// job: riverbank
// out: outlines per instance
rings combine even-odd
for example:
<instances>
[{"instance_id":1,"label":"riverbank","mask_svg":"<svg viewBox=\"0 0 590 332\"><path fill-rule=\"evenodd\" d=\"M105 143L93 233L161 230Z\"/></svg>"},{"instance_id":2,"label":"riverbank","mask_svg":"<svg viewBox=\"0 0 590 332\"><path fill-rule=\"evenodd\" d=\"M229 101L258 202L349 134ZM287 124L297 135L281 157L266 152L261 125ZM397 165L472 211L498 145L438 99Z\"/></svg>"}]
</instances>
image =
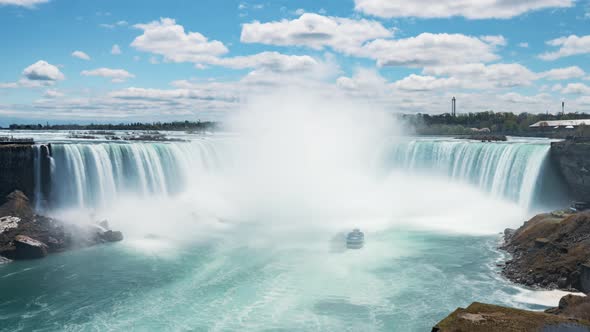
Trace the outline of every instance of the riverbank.
<instances>
[{"instance_id":1,"label":"riverbank","mask_svg":"<svg viewBox=\"0 0 590 332\"><path fill-rule=\"evenodd\" d=\"M505 233L505 242L501 248L511 254L512 258L506 262L502 269L502 274L513 282L537 289L559 289L572 292L590 293L590 211L575 213L556 211L535 216L517 230L507 229ZM560 301L558 306L547 310L543 313L509 308L479 303L474 303L465 309L460 308L436 325L432 331L537 331L545 329L564 331L590 331L590 296L565 295Z\"/></svg>"}]
</instances>

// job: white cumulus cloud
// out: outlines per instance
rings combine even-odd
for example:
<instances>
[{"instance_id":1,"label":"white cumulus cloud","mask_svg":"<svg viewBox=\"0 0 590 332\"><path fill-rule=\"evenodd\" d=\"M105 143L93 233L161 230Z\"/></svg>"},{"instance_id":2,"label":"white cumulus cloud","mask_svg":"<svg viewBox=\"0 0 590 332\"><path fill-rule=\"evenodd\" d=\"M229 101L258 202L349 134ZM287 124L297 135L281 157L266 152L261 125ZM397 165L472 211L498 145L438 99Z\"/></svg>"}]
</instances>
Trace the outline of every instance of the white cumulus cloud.
<instances>
[{"instance_id":1,"label":"white cumulus cloud","mask_svg":"<svg viewBox=\"0 0 590 332\"><path fill-rule=\"evenodd\" d=\"M355 9L363 13L385 18L402 17L439 18L461 16L471 19L488 19L492 18L501 19L508 19L525 13L531 11L549 8L565 8L573 6L576 2L572 0L457 0L415 0L411 1L403 0L355 0Z\"/></svg>"},{"instance_id":2,"label":"white cumulus cloud","mask_svg":"<svg viewBox=\"0 0 590 332\"><path fill-rule=\"evenodd\" d=\"M17 6L29 8L32 8L39 4L41 4L49 2L49 0L0 0L0 6L7 5Z\"/></svg>"},{"instance_id":3,"label":"white cumulus cloud","mask_svg":"<svg viewBox=\"0 0 590 332\"><path fill-rule=\"evenodd\" d=\"M65 79L65 77L58 67L51 64L43 60L40 60L24 69L23 72L23 76L27 79L33 81L56 81Z\"/></svg>"},{"instance_id":4,"label":"white cumulus cloud","mask_svg":"<svg viewBox=\"0 0 590 332\"><path fill-rule=\"evenodd\" d=\"M491 88L508 88L529 85L538 78L538 75L519 63L503 63L488 65L477 63L468 64L447 66L428 67L423 70L423 73L429 75L452 77L462 82L462 86L466 88L476 89Z\"/></svg>"},{"instance_id":5,"label":"white cumulus cloud","mask_svg":"<svg viewBox=\"0 0 590 332\"><path fill-rule=\"evenodd\" d=\"M569 66L571 67L553 69L544 72L540 74L540 77L545 78L551 80L565 80L584 77L586 74L584 70L577 66Z\"/></svg>"},{"instance_id":6,"label":"white cumulus cloud","mask_svg":"<svg viewBox=\"0 0 590 332\"><path fill-rule=\"evenodd\" d=\"M85 70L81 72L81 75L86 76L96 76L100 77L109 78L115 83L120 83L125 81L128 79L133 78L136 76L123 69L99 68L92 70Z\"/></svg>"},{"instance_id":7,"label":"white cumulus cloud","mask_svg":"<svg viewBox=\"0 0 590 332\"><path fill-rule=\"evenodd\" d=\"M399 89L409 91L428 91L432 90L443 89L456 88L461 86L461 82L455 78L439 78L431 76L424 76L412 74L407 77L394 83L394 86Z\"/></svg>"},{"instance_id":8,"label":"white cumulus cloud","mask_svg":"<svg viewBox=\"0 0 590 332\"><path fill-rule=\"evenodd\" d=\"M352 19L326 16L310 13L305 13L296 19L263 23L256 21L242 25L241 41L245 43L260 43L269 45L288 46L303 46L318 50L328 47L347 53L355 53L365 42L379 38L393 37L393 31L386 29L380 22L363 19Z\"/></svg>"},{"instance_id":9,"label":"white cumulus cloud","mask_svg":"<svg viewBox=\"0 0 590 332\"><path fill-rule=\"evenodd\" d=\"M89 60L91 59L89 55L84 52L77 50L71 53L72 56L83 60Z\"/></svg>"},{"instance_id":10,"label":"white cumulus cloud","mask_svg":"<svg viewBox=\"0 0 590 332\"><path fill-rule=\"evenodd\" d=\"M143 30L143 34L135 38L131 46L139 50L156 54L163 56L166 60L174 62L200 62L207 58L222 55L229 51L222 42L214 40L210 41L203 35L197 32L186 32L183 26L176 24L176 20L169 18L163 18L159 21L155 21L145 24L138 24L133 27Z\"/></svg>"},{"instance_id":11,"label":"white cumulus cloud","mask_svg":"<svg viewBox=\"0 0 590 332\"><path fill-rule=\"evenodd\" d=\"M590 35L582 36L580 37L576 35L571 35L567 37L563 37L551 40L547 42L548 45L556 47L560 47L557 51L542 53L539 57L544 60L555 60L564 57L581 54L590 54Z\"/></svg>"},{"instance_id":12,"label":"white cumulus cloud","mask_svg":"<svg viewBox=\"0 0 590 332\"><path fill-rule=\"evenodd\" d=\"M376 59L379 66L396 66L421 67L441 65L458 64L481 62L489 62L499 59L499 55L495 54L496 46L495 44L496 40L492 43L479 38L460 34L449 34L443 33L439 34L427 33L423 33L417 36L403 39L390 40L380 39L370 42L364 46L361 55L371 58Z\"/></svg>"},{"instance_id":13,"label":"white cumulus cloud","mask_svg":"<svg viewBox=\"0 0 590 332\"><path fill-rule=\"evenodd\" d=\"M590 86L588 86L582 83L570 83L564 88L563 88L561 92L565 94L577 94L590 95Z\"/></svg>"},{"instance_id":14,"label":"white cumulus cloud","mask_svg":"<svg viewBox=\"0 0 590 332\"><path fill-rule=\"evenodd\" d=\"M135 26L145 32L136 38L130 45L140 50L162 56L165 60L173 62L189 62L195 64L195 68L200 69L204 68L208 65L219 66L237 69L261 69L278 72L288 72L309 69L318 63L313 57L305 55L287 55L277 52L263 52L255 54L230 57L221 57L229 51L222 42L216 41L210 41L200 33L194 32L186 32L183 26L176 24L175 20L163 17L160 21L156 21L146 24L140 24Z\"/></svg>"}]
</instances>

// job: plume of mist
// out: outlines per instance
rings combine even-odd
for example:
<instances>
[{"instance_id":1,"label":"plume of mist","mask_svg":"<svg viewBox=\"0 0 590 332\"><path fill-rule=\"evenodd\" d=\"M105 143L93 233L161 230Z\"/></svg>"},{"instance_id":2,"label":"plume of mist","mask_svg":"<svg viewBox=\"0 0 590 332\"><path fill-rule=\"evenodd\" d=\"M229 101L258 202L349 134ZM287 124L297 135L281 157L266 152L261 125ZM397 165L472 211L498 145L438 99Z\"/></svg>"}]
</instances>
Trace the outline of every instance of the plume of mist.
<instances>
[{"instance_id":1,"label":"plume of mist","mask_svg":"<svg viewBox=\"0 0 590 332\"><path fill-rule=\"evenodd\" d=\"M305 89L299 86L275 90L266 94L250 95L239 111L227 118L226 125L233 138L217 139L217 152L223 165L207 174L193 174L185 192L173 197L144 198L130 197L114 203L98 213L111 221L112 225L132 237L157 234L180 241L192 241L218 235L233 229L255 225L256 232L244 234L244 238L261 236L281 242L298 234L305 237L312 233L331 234L359 227L369 232L395 227L406 227L451 232L489 234L521 222L525 212L515 204L497 200L474 188L434 176L419 176L397 171L383 172L380 166L382 147L404 137L404 129L392 114L377 106L335 93Z\"/></svg>"}]
</instances>

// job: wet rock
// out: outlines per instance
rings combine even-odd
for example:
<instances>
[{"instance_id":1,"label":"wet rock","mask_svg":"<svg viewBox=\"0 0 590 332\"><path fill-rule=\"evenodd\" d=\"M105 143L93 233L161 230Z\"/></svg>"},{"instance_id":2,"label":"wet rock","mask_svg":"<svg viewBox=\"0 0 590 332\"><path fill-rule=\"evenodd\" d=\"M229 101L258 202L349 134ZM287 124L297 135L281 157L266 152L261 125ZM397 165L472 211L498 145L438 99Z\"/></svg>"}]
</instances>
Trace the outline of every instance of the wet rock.
<instances>
[{"instance_id":1,"label":"wet rock","mask_svg":"<svg viewBox=\"0 0 590 332\"><path fill-rule=\"evenodd\" d=\"M504 239L505 241L509 241L512 238L516 231L515 229L507 228L504 231Z\"/></svg>"},{"instance_id":2,"label":"wet rock","mask_svg":"<svg viewBox=\"0 0 590 332\"><path fill-rule=\"evenodd\" d=\"M14 254L17 259L35 259L42 258L47 256L47 250L48 246L42 242L23 235L17 235L14 240L15 250Z\"/></svg>"},{"instance_id":3,"label":"wet rock","mask_svg":"<svg viewBox=\"0 0 590 332\"><path fill-rule=\"evenodd\" d=\"M0 217L0 233L4 233L5 231L17 228L19 223L21 219L17 217L7 216L3 216L5 217Z\"/></svg>"},{"instance_id":4,"label":"wet rock","mask_svg":"<svg viewBox=\"0 0 590 332\"><path fill-rule=\"evenodd\" d=\"M560 218L555 214L542 214L534 217L517 230L505 243L501 248L512 254L512 260L506 264L502 271L507 278L515 282L535 287L559 288L565 290L572 288L582 291L590 291L590 271L582 265L588 261L590 254L590 212L571 214L563 214ZM582 286L582 280L587 280L586 286Z\"/></svg>"},{"instance_id":5,"label":"wet rock","mask_svg":"<svg viewBox=\"0 0 590 332\"><path fill-rule=\"evenodd\" d=\"M102 221L101 225L83 224L66 224L59 220L34 214L27 197L21 192L14 192L7 197L7 202L0 207L0 255L13 260L39 258L43 257L50 253L54 253L101 244L107 242L114 242L123 240L123 233L105 229L108 223ZM10 213L5 216L1 213Z\"/></svg>"},{"instance_id":6,"label":"wet rock","mask_svg":"<svg viewBox=\"0 0 590 332\"><path fill-rule=\"evenodd\" d=\"M110 242L118 242L123 240L123 235L121 232L117 231L108 230L102 234L102 237L105 241Z\"/></svg>"},{"instance_id":7,"label":"wet rock","mask_svg":"<svg viewBox=\"0 0 590 332\"><path fill-rule=\"evenodd\" d=\"M13 261L5 257L1 256L0 257L0 265L12 262Z\"/></svg>"}]
</instances>

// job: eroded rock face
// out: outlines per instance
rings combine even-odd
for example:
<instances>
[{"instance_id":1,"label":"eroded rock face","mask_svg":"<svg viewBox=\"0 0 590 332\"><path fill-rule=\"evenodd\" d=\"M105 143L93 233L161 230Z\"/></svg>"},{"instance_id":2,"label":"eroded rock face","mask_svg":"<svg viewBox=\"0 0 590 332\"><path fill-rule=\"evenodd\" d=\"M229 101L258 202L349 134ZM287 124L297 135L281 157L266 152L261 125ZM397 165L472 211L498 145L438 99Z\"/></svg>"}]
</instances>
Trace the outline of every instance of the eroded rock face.
<instances>
[{"instance_id":1,"label":"eroded rock face","mask_svg":"<svg viewBox=\"0 0 590 332\"><path fill-rule=\"evenodd\" d=\"M585 202L590 202L590 141L575 141L570 140L561 142L555 142L551 144L551 157L557 166L577 200Z\"/></svg>"},{"instance_id":2,"label":"eroded rock face","mask_svg":"<svg viewBox=\"0 0 590 332\"><path fill-rule=\"evenodd\" d=\"M590 272L584 267L590 257L590 212L569 215L565 214L543 214L535 216L510 236L502 248L511 253L513 258L504 265L503 274L512 281L529 286L533 286L553 289L557 288L565 290L590 291L589 284Z\"/></svg>"},{"instance_id":3,"label":"eroded rock face","mask_svg":"<svg viewBox=\"0 0 590 332\"><path fill-rule=\"evenodd\" d=\"M47 253L48 246L44 243L24 235L17 235L13 241L15 246L14 257L16 259L36 259L46 257L48 252Z\"/></svg>"},{"instance_id":4,"label":"eroded rock face","mask_svg":"<svg viewBox=\"0 0 590 332\"><path fill-rule=\"evenodd\" d=\"M0 204L4 203L4 197L15 190L22 190L28 195L32 197L34 190L34 153L32 145L0 145Z\"/></svg>"}]
</instances>

